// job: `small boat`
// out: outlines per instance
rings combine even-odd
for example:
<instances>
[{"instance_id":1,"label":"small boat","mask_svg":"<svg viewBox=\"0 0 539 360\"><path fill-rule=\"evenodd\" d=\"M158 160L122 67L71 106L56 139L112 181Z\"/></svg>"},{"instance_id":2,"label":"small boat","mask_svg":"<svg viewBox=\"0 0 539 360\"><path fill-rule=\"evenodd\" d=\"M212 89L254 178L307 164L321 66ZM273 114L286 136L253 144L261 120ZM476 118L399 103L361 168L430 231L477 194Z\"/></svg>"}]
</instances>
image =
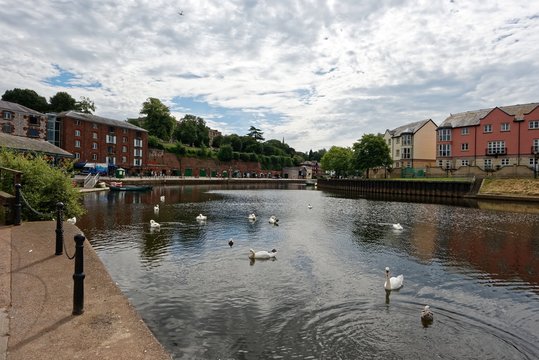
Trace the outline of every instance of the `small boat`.
<instances>
[{"instance_id":1,"label":"small boat","mask_svg":"<svg viewBox=\"0 0 539 360\"><path fill-rule=\"evenodd\" d=\"M148 191L153 189L153 186L149 185L134 185L116 186L112 186L112 185L108 187L110 191Z\"/></svg>"}]
</instances>

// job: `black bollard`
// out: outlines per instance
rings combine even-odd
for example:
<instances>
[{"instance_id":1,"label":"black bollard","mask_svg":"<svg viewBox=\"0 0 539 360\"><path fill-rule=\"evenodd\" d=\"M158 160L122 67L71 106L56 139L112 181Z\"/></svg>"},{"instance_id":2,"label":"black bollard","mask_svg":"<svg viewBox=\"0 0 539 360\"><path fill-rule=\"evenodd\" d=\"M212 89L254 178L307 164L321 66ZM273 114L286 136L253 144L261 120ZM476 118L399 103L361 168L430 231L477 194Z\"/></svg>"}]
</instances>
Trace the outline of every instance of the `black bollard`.
<instances>
[{"instance_id":1,"label":"black bollard","mask_svg":"<svg viewBox=\"0 0 539 360\"><path fill-rule=\"evenodd\" d=\"M61 255L63 252L63 240L64 242L63 235L63 209L64 205L62 202L58 202L57 205L57 214L56 235L56 246L55 255Z\"/></svg>"},{"instance_id":2,"label":"black bollard","mask_svg":"<svg viewBox=\"0 0 539 360\"><path fill-rule=\"evenodd\" d=\"M22 185L18 183L16 184L15 185L15 204L14 225L20 225L21 223L21 211L22 207L21 200L21 193L20 193Z\"/></svg>"},{"instance_id":3,"label":"black bollard","mask_svg":"<svg viewBox=\"0 0 539 360\"><path fill-rule=\"evenodd\" d=\"M74 238L76 243L75 254L75 273L73 274L74 284L73 309L72 315L81 315L84 311L84 278L85 278L83 262L83 253L84 243L85 237L81 234L77 234Z\"/></svg>"}]
</instances>

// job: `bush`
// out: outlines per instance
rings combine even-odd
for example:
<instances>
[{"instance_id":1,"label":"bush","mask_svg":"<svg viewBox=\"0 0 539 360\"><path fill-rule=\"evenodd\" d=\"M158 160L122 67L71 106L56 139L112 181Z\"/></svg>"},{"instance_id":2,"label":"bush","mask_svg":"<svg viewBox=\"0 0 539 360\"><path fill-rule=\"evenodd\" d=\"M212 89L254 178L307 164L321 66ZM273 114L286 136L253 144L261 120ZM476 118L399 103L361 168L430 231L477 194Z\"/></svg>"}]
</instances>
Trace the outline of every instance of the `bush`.
<instances>
[{"instance_id":1,"label":"bush","mask_svg":"<svg viewBox=\"0 0 539 360\"><path fill-rule=\"evenodd\" d=\"M22 173L21 186L22 194L32 208L43 214L56 214L56 203L63 202L65 206L64 209L65 218L84 215L85 210L82 204L82 195L73 185L70 176L66 173L65 168L53 167L49 164L44 156L17 153L3 148L0 151L0 166L23 172ZM13 179L0 182L1 190L10 193L14 194L13 183ZM23 206L23 218L28 219L35 219L39 217L26 206Z\"/></svg>"}]
</instances>

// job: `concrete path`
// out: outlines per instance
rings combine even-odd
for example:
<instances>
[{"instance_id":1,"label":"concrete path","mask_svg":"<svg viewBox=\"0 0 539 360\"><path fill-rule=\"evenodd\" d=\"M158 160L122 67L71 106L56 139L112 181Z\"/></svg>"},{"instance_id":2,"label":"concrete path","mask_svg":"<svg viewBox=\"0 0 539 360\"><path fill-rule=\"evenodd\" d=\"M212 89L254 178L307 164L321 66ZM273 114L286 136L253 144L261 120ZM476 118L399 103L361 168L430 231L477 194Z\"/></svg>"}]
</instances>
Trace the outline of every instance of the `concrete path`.
<instances>
[{"instance_id":1,"label":"concrete path","mask_svg":"<svg viewBox=\"0 0 539 360\"><path fill-rule=\"evenodd\" d=\"M65 254L73 255L75 248L74 236L82 232L75 226L64 222L64 238L67 251L62 255L55 255L56 222L26 222L19 226L9 227L0 227L0 360L37 359L171 359L171 357L157 340L113 281L88 241L84 241L84 312L80 315L73 315L73 287L74 260L69 260Z\"/></svg>"}]
</instances>

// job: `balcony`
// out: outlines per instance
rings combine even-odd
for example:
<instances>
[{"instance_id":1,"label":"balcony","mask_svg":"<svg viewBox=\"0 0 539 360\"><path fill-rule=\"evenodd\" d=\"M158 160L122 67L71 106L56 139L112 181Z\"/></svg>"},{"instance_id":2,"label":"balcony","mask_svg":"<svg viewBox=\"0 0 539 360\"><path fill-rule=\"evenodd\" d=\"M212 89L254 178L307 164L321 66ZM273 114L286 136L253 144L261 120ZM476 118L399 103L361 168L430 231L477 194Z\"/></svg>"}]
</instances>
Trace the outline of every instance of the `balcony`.
<instances>
[{"instance_id":1,"label":"balcony","mask_svg":"<svg viewBox=\"0 0 539 360\"><path fill-rule=\"evenodd\" d=\"M507 155L507 147L502 147L504 148L487 148L485 152L485 155L488 156L494 156L496 157L500 155Z\"/></svg>"}]
</instances>

